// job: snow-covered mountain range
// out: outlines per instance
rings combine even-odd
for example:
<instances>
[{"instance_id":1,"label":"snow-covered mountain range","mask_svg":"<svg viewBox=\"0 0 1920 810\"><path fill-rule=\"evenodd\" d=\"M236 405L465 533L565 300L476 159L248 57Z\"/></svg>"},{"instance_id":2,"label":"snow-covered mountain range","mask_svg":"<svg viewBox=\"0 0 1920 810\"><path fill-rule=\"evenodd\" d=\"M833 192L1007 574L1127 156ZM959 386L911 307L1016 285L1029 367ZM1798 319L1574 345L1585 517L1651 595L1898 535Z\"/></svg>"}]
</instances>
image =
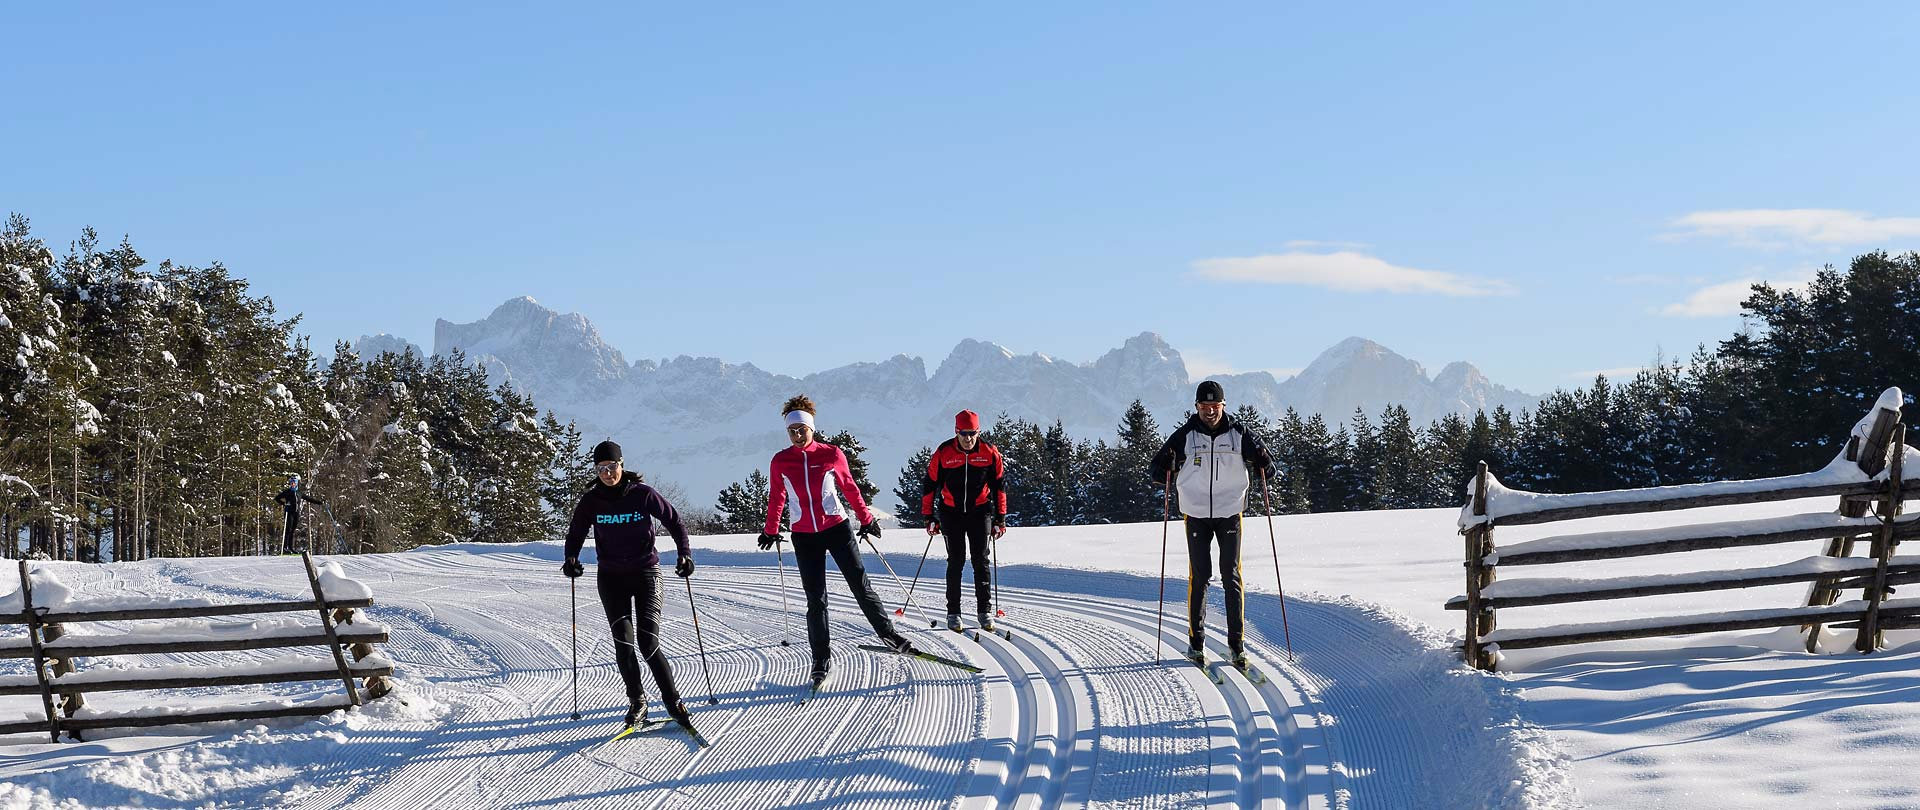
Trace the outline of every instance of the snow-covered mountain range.
<instances>
[{"instance_id":1,"label":"snow-covered mountain range","mask_svg":"<svg viewBox=\"0 0 1920 810\"><path fill-rule=\"evenodd\" d=\"M1090 363L1073 363L1037 353L1019 355L991 342L963 339L929 375L923 359L904 355L834 368L797 378L708 357L629 361L581 315L557 313L524 296L508 301L482 320L463 324L437 320L433 353L461 350L496 381L509 380L563 420L574 420L589 443L610 436L621 443L632 466L655 480L679 484L696 503L710 503L721 487L765 466L771 454L785 444L777 408L787 397L804 391L820 404L819 426L827 433L849 428L866 443L874 481L883 489L879 506L889 512L898 508L890 491L900 468L915 450L950 436L952 414L969 407L991 421L999 412L1047 425L1059 419L1076 437L1110 437L1129 403L1141 399L1166 429L1190 407L1193 382L1180 353L1155 333L1141 333ZM1456 361L1431 378L1421 365L1369 340L1353 336L1325 351L1297 376L1282 381L1265 372L1218 375L1232 407L1245 403L1276 416L1287 407L1342 422L1358 407L1375 417L1388 403L1406 406L1418 425L1449 414L1504 406L1515 411L1535 405L1537 398L1493 383L1470 364ZM406 345L397 339L379 335L359 343L366 352Z\"/></svg>"}]
</instances>

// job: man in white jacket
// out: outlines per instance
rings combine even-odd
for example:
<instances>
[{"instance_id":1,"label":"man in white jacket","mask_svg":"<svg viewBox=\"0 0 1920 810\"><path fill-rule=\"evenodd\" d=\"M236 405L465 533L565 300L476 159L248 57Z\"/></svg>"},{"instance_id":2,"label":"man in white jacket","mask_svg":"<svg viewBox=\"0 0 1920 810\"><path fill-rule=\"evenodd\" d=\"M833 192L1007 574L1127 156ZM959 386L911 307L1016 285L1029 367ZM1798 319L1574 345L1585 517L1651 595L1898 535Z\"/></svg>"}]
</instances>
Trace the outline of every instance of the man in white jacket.
<instances>
[{"instance_id":1,"label":"man in white jacket","mask_svg":"<svg viewBox=\"0 0 1920 810\"><path fill-rule=\"evenodd\" d=\"M1185 528L1190 564L1188 591L1189 642L1188 659L1203 664L1205 599L1212 573L1211 546L1217 539L1220 549L1220 575L1225 594L1229 643L1233 665L1244 669L1244 592L1240 569L1241 517L1252 478L1272 474L1272 459L1260 436L1238 424L1225 410L1223 389L1216 381L1200 382L1196 392L1195 415L1171 435L1150 463L1150 476L1164 484L1171 472Z\"/></svg>"}]
</instances>

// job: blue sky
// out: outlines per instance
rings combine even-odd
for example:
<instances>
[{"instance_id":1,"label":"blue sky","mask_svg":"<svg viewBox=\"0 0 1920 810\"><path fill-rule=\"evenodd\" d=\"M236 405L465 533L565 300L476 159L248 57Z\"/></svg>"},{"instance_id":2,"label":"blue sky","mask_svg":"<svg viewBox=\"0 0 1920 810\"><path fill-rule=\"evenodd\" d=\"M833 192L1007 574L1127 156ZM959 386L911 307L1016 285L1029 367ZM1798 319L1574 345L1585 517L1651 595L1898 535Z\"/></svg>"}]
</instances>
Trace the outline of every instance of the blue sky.
<instances>
[{"instance_id":1,"label":"blue sky","mask_svg":"<svg viewBox=\"0 0 1920 810\"><path fill-rule=\"evenodd\" d=\"M564 9L467 4L347 10L240 3L8 11L0 208L27 214L41 237L62 246L88 224L112 241L126 233L149 259L226 264L303 321L319 344L385 330L430 345L435 317L470 322L519 294L586 315L630 358L704 354L793 374L908 352L935 364L965 336L1085 362L1142 330L1160 331L1200 370L1296 369L1346 335L1366 335L1430 366L1466 358L1504 384L1540 391L1729 336L1742 282L1789 283L1869 249L1920 249L1920 113L1910 53L1920 8L1909 4L1572 4L1334 8L1332 4L787 4L708 8L615 4Z\"/></svg>"}]
</instances>

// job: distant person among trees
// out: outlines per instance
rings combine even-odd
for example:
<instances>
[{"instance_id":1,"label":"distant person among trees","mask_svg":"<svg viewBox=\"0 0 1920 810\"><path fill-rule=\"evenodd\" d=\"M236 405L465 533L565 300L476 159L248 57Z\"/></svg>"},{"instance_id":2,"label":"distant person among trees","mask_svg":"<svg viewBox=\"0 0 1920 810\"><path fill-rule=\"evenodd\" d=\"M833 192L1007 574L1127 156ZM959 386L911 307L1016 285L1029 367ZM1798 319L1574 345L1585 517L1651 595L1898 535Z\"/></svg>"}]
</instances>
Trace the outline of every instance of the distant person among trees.
<instances>
[{"instance_id":1,"label":"distant person among trees","mask_svg":"<svg viewBox=\"0 0 1920 810\"><path fill-rule=\"evenodd\" d=\"M691 577L695 567L687 534L677 510L636 473L624 470L622 448L610 440L597 444L592 453L597 482L584 493L575 507L565 541L563 573L573 579L585 573L579 558L589 527L593 534L598 561L597 588L614 638L616 662L630 702L625 724L636 725L646 718L646 702L638 658L644 656L668 714L683 725L689 723L689 714L680 697L671 667L659 646L660 600L659 565L654 524L657 520L673 538L679 556L674 572L682 578Z\"/></svg>"},{"instance_id":2,"label":"distant person among trees","mask_svg":"<svg viewBox=\"0 0 1920 810\"><path fill-rule=\"evenodd\" d=\"M1150 463L1149 476L1164 484L1172 470L1173 482L1184 521L1190 564L1188 590L1189 646L1186 657L1204 665L1205 599L1212 573L1211 544L1217 539L1220 549L1220 574L1225 595L1229 646L1234 667L1245 669L1247 662L1244 649L1244 592L1240 569L1242 516L1252 475L1272 476L1273 462L1261 439L1226 413L1223 388L1211 379L1197 385L1195 414L1169 437Z\"/></svg>"},{"instance_id":3,"label":"distant person among trees","mask_svg":"<svg viewBox=\"0 0 1920 810\"><path fill-rule=\"evenodd\" d=\"M776 453L770 462L768 499L764 529L757 541L763 551L781 542L780 525L783 508L790 511L794 555L805 593L807 631L813 660L811 679L816 688L825 679L830 668L830 640L827 618L825 559L830 553L874 631L892 651L908 654L915 652L910 643L896 631L866 574L840 495L844 493L860 523L859 537L880 537L881 529L878 519L868 508L841 449L815 440L815 405L805 394L787 399L782 412L790 446Z\"/></svg>"},{"instance_id":4,"label":"distant person among trees","mask_svg":"<svg viewBox=\"0 0 1920 810\"><path fill-rule=\"evenodd\" d=\"M301 488L302 479L297 473L289 477L286 488L275 497L274 501L282 505L284 516L284 532L281 553L294 553L303 549L295 536L302 524L300 503L303 501L326 506L325 500L307 494Z\"/></svg>"},{"instance_id":5,"label":"distant person among trees","mask_svg":"<svg viewBox=\"0 0 1920 810\"><path fill-rule=\"evenodd\" d=\"M1007 502L1004 486L1004 462L999 450L980 438L980 418L973 410L963 410L955 417L955 437L940 444L931 457L923 480L924 488L921 509L929 535L943 534L948 557L946 592L949 630L961 631L961 581L968 555L972 556L976 600L980 630L995 630L988 542L1005 535Z\"/></svg>"}]
</instances>

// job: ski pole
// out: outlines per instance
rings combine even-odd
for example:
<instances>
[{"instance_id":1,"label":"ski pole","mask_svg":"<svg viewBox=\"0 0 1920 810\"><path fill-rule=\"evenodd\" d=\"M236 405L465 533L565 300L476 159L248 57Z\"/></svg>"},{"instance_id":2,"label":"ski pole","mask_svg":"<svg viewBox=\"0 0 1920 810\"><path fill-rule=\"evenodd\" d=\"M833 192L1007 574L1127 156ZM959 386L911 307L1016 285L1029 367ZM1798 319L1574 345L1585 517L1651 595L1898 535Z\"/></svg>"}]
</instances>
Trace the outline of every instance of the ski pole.
<instances>
[{"instance_id":1,"label":"ski pole","mask_svg":"<svg viewBox=\"0 0 1920 810\"><path fill-rule=\"evenodd\" d=\"M698 619L698 613L695 607L690 577L682 577L686 584L692 618L703 669L709 688L709 704L717 704L718 700L714 693L710 670Z\"/></svg>"},{"instance_id":2,"label":"ski pole","mask_svg":"<svg viewBox=\"0 0 1920 810\"><path fill-rule=\"evenodd\" d=\"M1268 485L1266 472L1263 468L1261 475L1264 502L1270 536L1270 547L1272 551L1275 567L1277 590L1279 594L1283 624L1283 636L1290 662L1295 660L1290 643L1290 628L1288 627L1284 587L1281 581L1280 567L1277 556L1277 541L1273 527L1270 492Z\"/></svg>"},{"instance_id":3,"label":"ski pole","mask_svg":"<svg viewBox=\"0 0 1920 810\"><path fill-rule=\"evenodd\" d=\"M572 673L574 710L572 714L572 720L580 720L578 685L578 634L577 611L577 578L569 577L572 608Z\"/></svg>"},{"instance_id":4,"label":"ski pole","mask_svg":"<svg viewBox=\"0 0 1920 810\"><path fill-rule=\"evenodd\" d=\"M904 591L906 588L903 582L891 566L884 554L878 547L871 537L867 537L868 544L879 557L891 576L895 579L897 587ZM923 617L927 615L924 611L913 604L909 593L906 600L906 605L912 605L916 611L922 613Z\"/></svg>"},{"instance_id":5,"label":"ski pole","mask_svg":"<svg viewBox=\"0 0 1920 810\"><path fill-rule=\"evenodd\" d=\"M1000 579L997 569L997 535L991 535L990 540L990 553L992 573L992 597L994 602L996 617L1004 619L1006 615L1000 593Z\"/></svg>"},{"instance_id":6,"label":"ski pole","mask_svg":"<svg viewBox=\"0 0 1920 810\"><path fill-rule=\"evenodd\" d=\"M782 599L782 638L780 642L782 646L790 646L789 635L790 635L789 618L790 608L788 604L787 588L785 584L783 551L781 547L781 541L776 541L775 545L780 577L780 591Z\"/></svg>"},{"instance_id":7,"label":"ski pole","mask_svg":"<svg viewBox=\"0 0 1920 810\"><path fill-rule=\"evenodd\" d=\"M1170 491L1173 471L1169 470L1163 490L1163 528L1159 591L1159 602L1156 619L1156 656L1162 655L1164 644L1162 633L1164 616L1165 574L1167 550L1167 531L1170 508Z\"/></svg>"},{"instance_id":8,"label":"ski pole","mask_svg":"<svg viewBox=\"0 0 1920 810\"><path fill-rule=\"evenodd\" d=\"M930 552L931 544L935 532L929 531L927 543L923 550L923 554L916 568L916 572L912 583L907 590L907 600L910 601L913 591L917 586L917 582L924 567L925 560ZM907 604L904 600L902 606L895 611L895 615L903 617Z\"/></svg>"}]
</instances>

